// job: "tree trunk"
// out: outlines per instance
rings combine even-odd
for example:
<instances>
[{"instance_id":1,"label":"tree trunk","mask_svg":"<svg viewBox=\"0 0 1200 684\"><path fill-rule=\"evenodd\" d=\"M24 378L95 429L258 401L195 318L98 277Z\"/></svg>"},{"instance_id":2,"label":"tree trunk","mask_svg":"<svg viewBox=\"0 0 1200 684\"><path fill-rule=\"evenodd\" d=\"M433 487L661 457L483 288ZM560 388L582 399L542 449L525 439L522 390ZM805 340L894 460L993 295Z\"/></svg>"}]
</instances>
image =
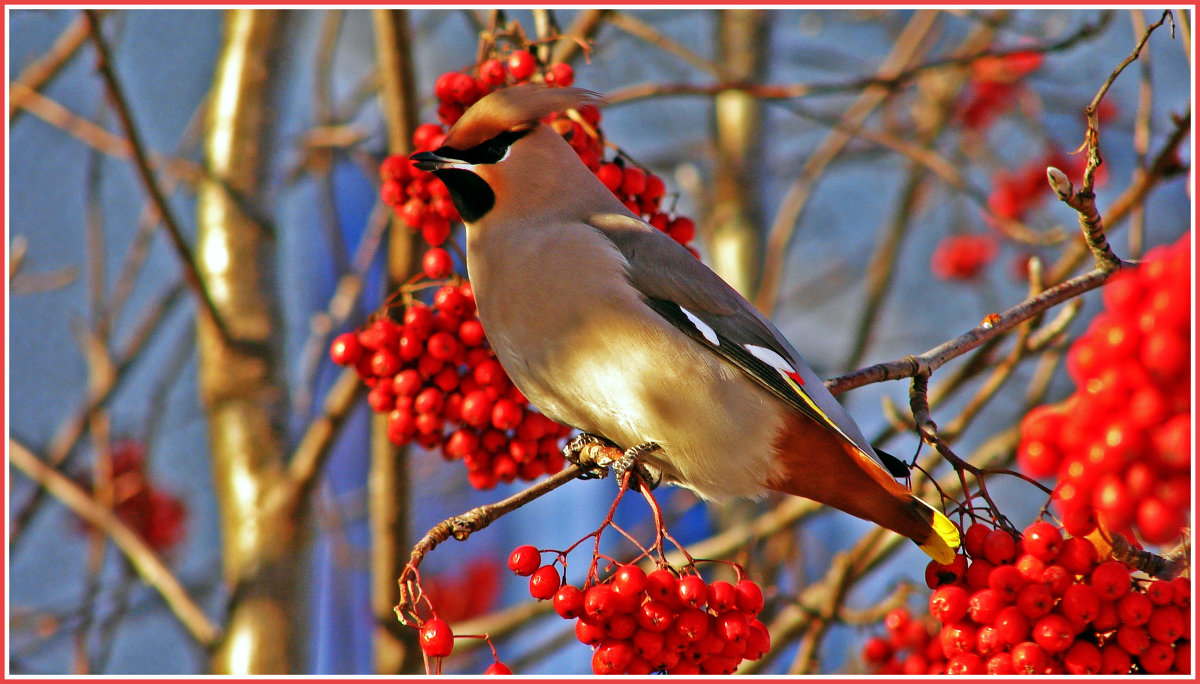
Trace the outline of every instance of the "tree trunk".
<instances>
[{"instance_id":1,"label":"tree trunk","mask_svg":"<svg viewBox=\"0 0 1200 684\"><path fill-rule=\"evenodd\" d=\"M757 173L761 159L761 106L757 99L743 91L727 90L716 95L713 108L714 141L716 150L713 187L714 197L707 223L711 231L708 245L714 270L746 297L753 299L761 274L763 237L761 231L761 218L754 199L761 179ZM721 67L723 80L736 83L761 81L769 35L766 10L729 10L716 13L717 62Z\"/></svg>"},{"instance_id":2,"label":"tree trunk","mask_svg":"<svg viewBox=\"0 0 1200 684\"><path fill-rule=\"evenodd\" d=\"M269 151L266 147L271 51L277 42L283 16L277 11L229 10L225 19L225 34L208 106L205 152L211 175L198 186L197 263L231 339L224 339L211 321L202 316L197 330L201 400L207 413L216 494L221 520L224 578L231 590L224 638L212 654L211 671L224 674L287 673L297 671L296 603L299 598L303 512L279 502L284 470L286 401L277 366L281 329L275 290L275 236L249 213L266 215L253 204L260 195Z\"/></svg>"},{"instance_id":3,"label":"tree trunk","mask_svg":"<svg viewBox=\"0 0 1200 684\"><path fill-rule=\"evenodd\" d=\"M410 535L409 507L411 486L408 474L408 448L396 448L387 437L387 415L372 415L370 466L368 489L371 550L371 607L377 622L373 644L375 673L396 674L414 671L420 661L414 631L399 624L393 608L399 600L398 578L407 561ZM417 108L407 11L392 9L374 9L372 15L376 40L376 51L381 79L380 98L388 135L388 153L393 154L410 154L412 134L417 124ZM390 293L415 272L420 257L416 236L393 215L388 238L387 259L387 288Z\"/></svg>"}]
</instances>

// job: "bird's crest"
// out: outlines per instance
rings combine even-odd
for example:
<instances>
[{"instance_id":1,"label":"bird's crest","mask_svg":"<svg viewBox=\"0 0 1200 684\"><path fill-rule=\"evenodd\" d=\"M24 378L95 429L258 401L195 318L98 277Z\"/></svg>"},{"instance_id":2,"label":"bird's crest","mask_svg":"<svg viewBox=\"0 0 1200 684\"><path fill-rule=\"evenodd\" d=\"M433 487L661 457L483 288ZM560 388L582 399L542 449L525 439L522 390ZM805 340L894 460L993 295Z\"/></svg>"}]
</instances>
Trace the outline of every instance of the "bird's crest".
<instances>
[{"instance_id":1,"label":"bird's crest","mask_svg":"<svg viewBox=\"0 0 1200 684\"><path fill-rule=\"evenodd\" d=\"M542 118L554 112L601 103L601 96L589 90L571 87L553 87L530 83L497 90L489 94L471 106L451 128L445 141L446 146L459 150L466 150L506 132L529 129Z\"/></svg>"}]
</instances>

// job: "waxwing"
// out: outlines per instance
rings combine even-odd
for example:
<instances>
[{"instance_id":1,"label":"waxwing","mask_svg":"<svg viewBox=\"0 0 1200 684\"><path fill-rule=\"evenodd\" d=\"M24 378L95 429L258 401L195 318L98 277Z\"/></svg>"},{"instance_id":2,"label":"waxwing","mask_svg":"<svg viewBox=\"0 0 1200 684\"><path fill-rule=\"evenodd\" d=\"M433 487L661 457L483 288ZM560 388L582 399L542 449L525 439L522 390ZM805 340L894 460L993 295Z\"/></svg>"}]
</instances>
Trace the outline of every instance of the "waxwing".
<instances>
[{"instance_id":1,"label":"waxwing","mask_svg":"<svg viewBox=\"0 0 1200 684\"><path fill-rule=\"evenodd\" d=\"M554 112L600 103L598 94L576 88L553 88L532 84L497 90L475 103L449 131L442 148L412 156L417 168L433 172L443 181L466 224L467 265L481 321L493 350L516 386L545 415L634 454L666 481L688 487L706 499L761 495L770 489L816 500L909 537L937 562L949 563L959 542L958 530L941 512L913 495L890 475L858 427L775 326L688 250L629 211L583 163L561 136L538 120Z\"/></svg>"}]
</instances>

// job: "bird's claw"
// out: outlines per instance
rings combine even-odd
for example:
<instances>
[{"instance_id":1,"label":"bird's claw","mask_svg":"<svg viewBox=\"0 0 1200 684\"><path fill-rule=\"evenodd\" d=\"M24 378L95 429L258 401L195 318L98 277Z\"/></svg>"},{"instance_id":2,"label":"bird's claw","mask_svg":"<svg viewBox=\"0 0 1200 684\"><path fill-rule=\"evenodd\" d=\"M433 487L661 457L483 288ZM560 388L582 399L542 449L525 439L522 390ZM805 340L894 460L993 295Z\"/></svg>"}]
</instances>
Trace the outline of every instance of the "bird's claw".
<instances>
[{"instance_id":1,"label":"bird's claw","mask_svg":"<svg viewBox=\"0 0 1200 684\"><path fill-rule=\"evenodd\" d=\"M567 461L579 467L582 471L578 477L580 479L600 479L607 476L609 468L609 462L600 463L589 457L584 457L585 447L592 445L599 445L616 448L615 444L604 438L590 433L580 433L566 444L563 449L563 454Z\"/></svg>"},{"instance_id":2,"label":"bird's claw","mask_svg":"<svg viewBox=\"0 0 1200 684\"><path fill-rule=\"evenodd\" d=\"M649 442L632 447L624 452L622 457L613 462L611 466L618 480L623 480L626 472L633 469L630 487L635 489L636 485L635 479L645 484L649 490L653 490L660 484L662 477L660 472L643 462L642 457L659 449L659 445Z\"/></svg>"}]
</instances>

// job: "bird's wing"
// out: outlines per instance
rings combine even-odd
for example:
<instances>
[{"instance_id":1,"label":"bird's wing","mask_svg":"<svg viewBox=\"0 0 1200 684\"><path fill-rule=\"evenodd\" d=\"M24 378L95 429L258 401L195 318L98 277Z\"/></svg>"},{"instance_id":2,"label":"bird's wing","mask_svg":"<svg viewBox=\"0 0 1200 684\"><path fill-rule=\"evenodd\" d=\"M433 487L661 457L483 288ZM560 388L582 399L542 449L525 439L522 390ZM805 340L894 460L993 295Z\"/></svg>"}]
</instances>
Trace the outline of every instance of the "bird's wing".
<instances>
[{"instance_id":1,"label":"bird's wing","mask_svg":"<svg viewBox=\"0 0 1200 684\"><path fill-rule=\"evenodd\" d=\"M643 296L647 304L662 317L697 342L707 347L738 367L762 386L799 411L839 434L871 457L878 457L855 423L828 391L821 380L773 325L725 281L668 236L642 221L621 214L598 214L588 218L588 223L605 234L618 248L629 264L628 280Z\"/></svg>"}]
</instances>

